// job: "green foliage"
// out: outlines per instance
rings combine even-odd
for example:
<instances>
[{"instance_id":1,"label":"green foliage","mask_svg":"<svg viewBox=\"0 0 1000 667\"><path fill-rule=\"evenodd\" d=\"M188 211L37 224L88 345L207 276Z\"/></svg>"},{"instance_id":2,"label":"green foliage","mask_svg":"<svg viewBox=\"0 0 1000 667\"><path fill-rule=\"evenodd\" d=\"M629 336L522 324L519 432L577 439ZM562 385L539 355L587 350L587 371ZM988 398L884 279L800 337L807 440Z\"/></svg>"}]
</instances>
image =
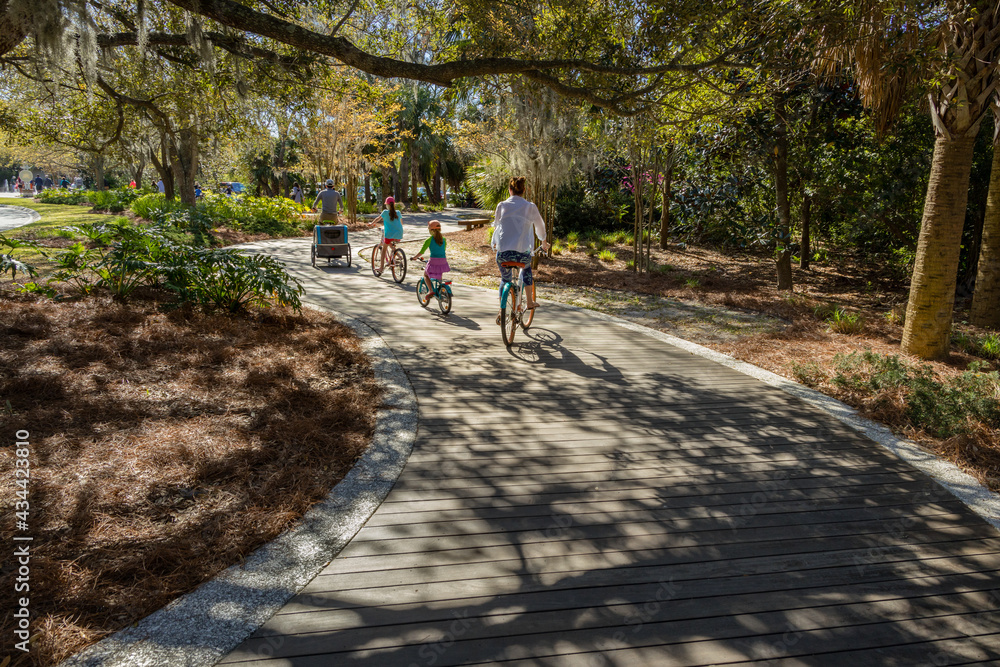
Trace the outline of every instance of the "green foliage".
<instances>
[{"instance_id":1,"label":"green foliage","mask_svg":"<svg viewBox=\"0 0 1000 667\"><path fill-rule=\"evenodd\" d=\"M956 347L968 353L986 359L1000 359L1000 334L987 334L981 337L971 336L961 332L957 332L952 335L951 343Z\"/></svg>"},{"instance_id":2,"label":"green foliage","mask_svg":"<svg viewBox=\"0 0 1000 667\"><path fill-rule=\"evenodd\" d=\"M803 365L793 361L791 368L794 377L801 383L807 386L816 387L820 385L826 378L826 374L822 368L816 362L808 362Z\"/></svg>"},{"instance_id":3,"label":"green foliage","mask_svg":"<svg viewBox=\"0 0 1000 667\"><path fill-rule=\"evenodd\" d=\"M108 211L114 213L119 213L129 208L131 204L142 196L142 193L138 189L127 187L100 191L88 191L85 193L86 197L93 205L94 211Z\"/></svg>"},{"instance_id":4,"label":"green foliage","mask_svg":"<svg viewBox=\"0 0 1000 667\"><path fill-rule=\"evenodd\" d=\"M850 313L839 307L834 309L826 318L829 326L832 331L843 334L852 335L862 333L865 327L863 318L859 314Z\"/></svg>"},{"instance_id":5,"label":"green foliage","mask_svg":"<svg viewBox=\"0 0 1000 667\"><path fill-rule=\"evenodd\" d=\"M475 162L466 169L466 181L474 196L479 207L487 209L495 209L497 205L508 197L509 173L509 165L494 157L484 157Z\"/></svg>"},{"instance_id":6,"label":"green foliage","mask_svg":"<svg viewBox=\"0 0 1000 667\"><path fill-rule=\"evenodd\" d=\"M89 269L89 265L97 251L88 249L81 243L76 243L63 252L58 254L55 259L57 266L53 276L49 279L49 283L58 282L69 284L75 287L83 294L89 294L93 288L92 275Z\"/></svg>"},{"instance_id":7,"label":"green foliage","mask_svg":"<svg viewBox=\"0 0 1000 667\"><path fill-rule=\"evenodd\" d=\"M857 392L872 394L902 391L904 399L906 416L912 424L942 438L972 432L976 421L994 428L1000 426L1000 374L981 362L970 364L969 369L953 379L942 382L935 377L929 366L914 367L894 356L886 356L867 351L863 353L838 354L834 359L836 373L831 381L835 385Z\"/></svg>"},{"instance_id":8,"label":"green foliage","mask_svg":"<svg viewBox=\"0 0 1000 667\"><path fill-rule=\"evenodd\" d=\"M52 298L56 297L56 291L45 284L34 282L28 282L19 286L17 290L26 293L35 294Z\"/></svg>"},{"instance_id":9,"label":"green foliage","mask_svg":"<svg viewBox=\"0 0 1000 667\"><path fill-rule=\"evenodd\" d=\"M149 220L155 220L158 215L174 209L176 206L173 201L168 201L163 194L157 192L142 195L135 199L130 205L129 209L139 217Z\"/></svg>"},{"instance_id":10,"label":"green foliage","mask_svg":"<svg viewBox=\"0 0 1000 667\"><path fill-rule=\"evenodd\" d=\"M149 227L129 225L127 220L123 218L111 224L92 224L69 228L74 232L87 238L98 247L90 250L78 243L57 257L58 269L51 282L70 283L86 294L96 287L106 288L117 300L125 300L142 284L161 285L177 294L181 301L225 309L234 312L252 305L267 307L271 301L297 309L301 307L299 296L304 291L299 283L289 276L275 259L264 256L243 254L238 251L198 247L186 241L188 229L181 230L164 220ZM188 208L189 218L174 217L187 223L201 215L198 211Z\"/></svg>"},{"instance_id":11,"label":"green foliage","mask_svg":"<svg viewBox=\"0 0 1000 667\"><path fill-rule=\"evenodd\" d=\"M601 250L598 254L599 259L606 262L612 262L616 259L616 255L613 251L609 250Z\"/></svg>"},{"instance_id":12,"label":"green foliage","mask_svg":"<svg viewBox=\"0 0 1000 667\"><path fill-rule=\"evenodd\" d=\"M298 282L289 276L274 258L261 255L245 255L236 250L218 249L189 248L184 252L175 254L164 264L164 270L168 277L166 287L176 292L182 300L220 308L234 313L251 305L267 307L272 299L279 305L288 306L298 309L302 306L299 297L305 291Z\"/></svg>"},{"instance_id":13,"label":"green foliage","mask_svg":"<svg viewBox=\"0 0 1000 667\"><path fill-rule=\"evenodd\" d=\"M246 195L238 197L209 194L198 205L199 211L216 225L253 233L266 233L272 236L294 236L300 233L299 221L302 208L291 200L281 197L254 197Z\"/></svg>"},{"instance_id":14,"label":"green foliage","mask_svg":"<svg viewBox=\"0 0 1000 667\"><path fill-rule=\"evenodd\" d=\"M7 252L0 252L0 275L10 274L12 281L16 280L17 273L21 273L33 278L37 274L37 270L32 266L18 260L13 257L12 251L19 248L37 248L38 244L34 242L10 238L0 233L0 249L7 248Z\"/></svg>"},{"instance_id":15,"label":"green foliage","mask_svg":"<svg viewBox=\"0 0 1000 667\"><path fill-rule=\"evenodd\" d=\"M696 278L689 278L685 279L685 283L688 288L694 289L700 286L700 281Z\"/></svg>"},{"instance_id":16,"label":"green foliage","mask_svg":"<svg viewBox=\"0 0 1000 667\"><path fill-rule=\"evenodd\" d=\"M43 191L37 198L43 203L52 204L75 205L83 204L88 201L88 193L81 191L71 191L51 188Z\"/></svg>"}]
</instances>

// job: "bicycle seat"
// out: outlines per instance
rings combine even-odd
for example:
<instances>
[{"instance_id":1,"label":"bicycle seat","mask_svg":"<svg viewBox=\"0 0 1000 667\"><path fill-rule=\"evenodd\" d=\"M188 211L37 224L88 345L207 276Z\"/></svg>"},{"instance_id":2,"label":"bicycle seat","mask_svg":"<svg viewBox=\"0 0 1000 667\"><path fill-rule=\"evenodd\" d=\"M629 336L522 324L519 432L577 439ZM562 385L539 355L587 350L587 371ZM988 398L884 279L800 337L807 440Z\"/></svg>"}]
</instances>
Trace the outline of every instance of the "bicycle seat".
<instances>
[{"instance_id":1,"label":"bicycle seat","mask_svg":"<svg viewBox=\"0 0 1000 667\"><path fill-rule=\"evenodd\" d=\"M517 262L501 262L500 266L505 267L523 268L527 265L525 263Z\"/></svg>"}]
</instances>

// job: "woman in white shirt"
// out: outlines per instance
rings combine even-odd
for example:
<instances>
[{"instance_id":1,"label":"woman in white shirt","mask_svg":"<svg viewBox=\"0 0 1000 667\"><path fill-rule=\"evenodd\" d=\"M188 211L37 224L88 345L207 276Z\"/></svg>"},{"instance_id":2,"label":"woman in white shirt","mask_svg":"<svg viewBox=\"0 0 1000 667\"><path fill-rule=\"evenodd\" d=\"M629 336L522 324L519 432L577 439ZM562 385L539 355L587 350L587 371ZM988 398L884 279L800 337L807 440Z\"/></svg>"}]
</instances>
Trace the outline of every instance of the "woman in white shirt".
<instances>
[{"instance_id":1,"label":"woman in white shirt","mask_svg":"<svg viewBox=\"0 0 1000 667\"><path fill-rule=\"evenodd\" d=\"M509 185L510 198L498 204L495 213L491 246L496 252L496 259L500 272L502 282L500 288L502 294L503 284L513 282L513 268L501 266L502 262L516 262L525 264L524 280L527 290L528 309L536 309L535 293L531 265L531 252L534 248L535 236L541 241L543 249L547 251L549 246L546 240L545 223L536 206L522 197L525 191L525 177L511 178Z\"/></svg>"}]
</instances>

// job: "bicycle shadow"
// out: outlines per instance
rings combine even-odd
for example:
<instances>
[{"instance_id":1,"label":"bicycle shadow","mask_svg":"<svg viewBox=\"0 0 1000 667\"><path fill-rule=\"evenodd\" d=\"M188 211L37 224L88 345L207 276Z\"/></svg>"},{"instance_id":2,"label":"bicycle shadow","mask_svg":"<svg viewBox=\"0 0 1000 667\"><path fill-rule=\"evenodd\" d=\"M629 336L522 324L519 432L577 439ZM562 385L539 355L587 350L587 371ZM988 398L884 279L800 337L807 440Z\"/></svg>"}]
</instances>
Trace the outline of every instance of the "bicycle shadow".
<instances>
[{"instance_id":1,"label":"bicycle shadow","mask_svg":"<svg viewBox=\"0 0 1000 667\"><path fill-rule=\"evenodd\" d=\"M622 373L603 356L589 351L585 355L597 360L597 364L590 363L560 343L565 339L557 333L549 329L533 327L519 333L528 337L529 341L521 343L516 340L507 350L511 356L530 364L548 368L558 368L569 371L583 378L593 378L624 386L628 383Z\"/></svg>"}]
</instances>

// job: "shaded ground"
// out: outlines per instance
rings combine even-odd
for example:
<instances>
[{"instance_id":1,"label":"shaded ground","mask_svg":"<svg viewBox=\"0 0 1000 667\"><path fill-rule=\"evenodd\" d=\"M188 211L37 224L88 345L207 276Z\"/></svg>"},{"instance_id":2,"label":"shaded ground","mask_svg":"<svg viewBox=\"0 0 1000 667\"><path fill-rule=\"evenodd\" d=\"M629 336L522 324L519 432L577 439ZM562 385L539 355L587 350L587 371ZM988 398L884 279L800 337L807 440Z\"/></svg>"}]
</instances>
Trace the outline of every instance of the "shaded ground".
<instances>
[{"instance_id":1,"label":"shaded ground","mask_svg":"<svg viewBox=\"0 0 1000 667\"><path fill-rule=\"evenodd\" d=\"M125 306L98 297L76 302L35 301L4 291L0 298L0 428L7 434L25 428L31 435L30 530L32 538L31 607L34 639L29 663L16 651L14 664L51 665L96 640L135 621L206 580L283 531L341 479L370 441L379 393L365 355L353 333L326 314L306 310L299 314L279 309L231 317L184 309L164 310L154 294L141 295ZM7 554L2 562L0 604L13 610L15 564ZM15 452L9 440L0 447L0 472L13 480ZM5 516L13 515L14 493L5 493L2 500ZM0 633L13 637L10 614L6 615ZM9 545L14 524L8 521L1 530Z\"/></svg>"},{"instance_id":2,"label":"shaded ground","mask_svg":"<svg viewBox=\"0 0 1000 667\"><path fill-rule=\"evenodd\" d=\"M626 268L632 249L621 245L608 247L616 256L613 261L603 261L581 241L576 249L545 259L535 274L542 285L538 297L602 311L702 344L796 381L802 381L801 366L811 365L820 372L813 386L858 408L864 415L881 422L959 465L995 491L1000 489L1000 429L975 429L975 433L943 439L909 426L899 396L877 399L830 384L835 355L867 350L898 356L908 286L886 268L862 265L845 257L829 263L813 263L812 271L795 270L795 288L793 294L776 290L774 263L768 257L727 254L704 248L678 247L665 251L655 248L651 253L654 270L639 276ZM498 284L497 268L488 244L487 228L449 234L449 260L455 280L490 286ZM980 358L956 350L946 362L926 362L910 358L912 364L927 364L939 378L955 377ZM860 331L849 334L835 332L826 318L836 307L859 318ZM963 323L962 302L955 316L956 330L972 335L987 333Z\"/></svg>"}]
</instances>

